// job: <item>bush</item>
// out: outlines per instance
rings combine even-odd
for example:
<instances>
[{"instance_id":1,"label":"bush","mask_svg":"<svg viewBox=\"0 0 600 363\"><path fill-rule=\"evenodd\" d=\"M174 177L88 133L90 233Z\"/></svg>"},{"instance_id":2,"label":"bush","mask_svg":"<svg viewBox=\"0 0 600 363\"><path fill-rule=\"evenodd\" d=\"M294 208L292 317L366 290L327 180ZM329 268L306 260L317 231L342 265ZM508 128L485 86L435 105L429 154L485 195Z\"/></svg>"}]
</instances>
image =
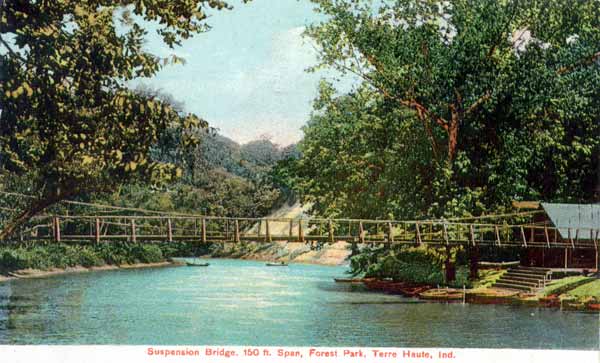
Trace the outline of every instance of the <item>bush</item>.
<instances>
[{"instance_id":1,"label":"bush","mask_svg":"<svg viewBox=\"0 0 600 363\"><path fill-rule=\"evenodd\" d=\"M367 248L351 259L351 273L355 276L364 272L364 277L389 278L414 284L445 285L445 265L446 253L445 248L434 248L426 246L395 246L391 248ZM460 266L457 270L456 279L446 285L459 287L470 286L468 279L468 268ZM454 263L458 260L464 260L462 248L451 248L451 259Z\"/></svg>"},{"instance_id":2,"label":"bush","mask_svg":"<svg viewBox=\"0 0 600 363\"><path fill-rule=\"evenodd\" d=\"M141 244L133 247L132 250L132 254L137 262L146 263L153 263L160 262L164 260L163 254L159 246L146 244Z\"/></svg>"},{"instance_id":3,"label":"bush","mask_svg":"<svg viewBox=\"0 0 600 363\"><path fill-rule=\"evenodd\" d=\"M107 264L114 265L132 264L137 262L146 263L154 263L164 261L165 256L160 245L140 244L135 244L123 242L107 243L93 245L62 244L58 243L29 245L23 246L7 246L0 249L0 271L4 273L21 269L32 268L41 269L73 267L78 265L86 267L98 266ZM172 252L186 249L183 243L180 247Z\"/></svg>"},{"instance_id":4,"label":"bush","mask_svg":"<svg viewBox=\"0 0 600 363\"><path fill-rule=\"evenodd\" d=\"M97 253L97 252L88 247L82 247L79 252L79 262L78 264L84 267L100 266L105 264L105 262Z\"/></svg>"},{"instance_id":5,"label":"bush","mask_svg":"<svg viewBox=\"0 0 600 363\"><path fill-rule=\"evenodd\" d=\"M5 271L9 271L28 268L28 262L27 260L19 250L4 250L0 256L0 266L1 270Z\"/></svg>"}]
</instances>

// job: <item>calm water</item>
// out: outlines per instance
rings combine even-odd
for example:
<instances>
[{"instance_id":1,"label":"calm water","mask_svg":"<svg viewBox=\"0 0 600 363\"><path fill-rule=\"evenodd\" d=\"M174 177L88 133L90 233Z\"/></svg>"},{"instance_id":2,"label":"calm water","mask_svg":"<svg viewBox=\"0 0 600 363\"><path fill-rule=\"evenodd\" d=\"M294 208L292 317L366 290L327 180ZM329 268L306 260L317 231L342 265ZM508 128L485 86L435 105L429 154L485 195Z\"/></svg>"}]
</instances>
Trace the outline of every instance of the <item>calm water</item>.
<instances>
[{"instance_id":1,"label":"calm water","mask_svg":"<svg viewBox=\"0 0 600 363\"><path fill-rule=\"evenodd\" d=\"M497 306L427 303L396 296L365 292L344 284L335 284L331 277L343 275L344 268L306 265L291 265L287 267L267 267L261 262L233 260L212 260L210 268L188 267L111 271L68 275L43 279L15 281L0 284L0 344L155 344L238 345L325 346L358 346L531 348L599 349L599 319L597 314L562 312L556 310Z\"/></svg>"}]
</instances>

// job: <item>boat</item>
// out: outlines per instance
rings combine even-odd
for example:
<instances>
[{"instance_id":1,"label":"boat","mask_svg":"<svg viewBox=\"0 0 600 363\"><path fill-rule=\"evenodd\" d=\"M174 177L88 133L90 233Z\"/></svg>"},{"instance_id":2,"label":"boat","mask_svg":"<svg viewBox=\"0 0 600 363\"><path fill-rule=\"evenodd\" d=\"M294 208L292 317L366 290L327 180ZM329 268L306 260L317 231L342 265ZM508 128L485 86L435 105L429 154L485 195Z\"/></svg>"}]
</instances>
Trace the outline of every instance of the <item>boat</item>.
<instances>
[{"instance_id":1,"label":"boat","mask_svg":"<svg viewBox=\"0 0 600 363\"><path fill-rule=\"evenodd\" d=\"M364 279L360 278L334 278L334 281L338 283L362 283Z\"/></svg>"},{"instance_id":2,"label":"boat","mask_svg":"<svg viewBox=\"0 0 600 363\"><path fill-rule=\"evenodd\" d=\"M424 285L414 285L404 282L388 280L370 279L363 279L362 281L368 290L379 291L394 294L400 294L409 297L414 297L422 292L427 291L431 287Z\"/></svg>"},{"instance_id":3,"label":"boat","mask_svg":"<svg viewBox=\"0 0 600 363\"><path fill-rule=\"evenodd\" d=\"M188 266L199 267L205 267L209 266L209 263L192 262L186 261L186 265Z\"/></svg>"},{"instance_id":4,"label":"boat","mask_svg":"<svg viewBox=\"0 0 600 363\"><path fill-rule=\"evenodd\" d=\"M288 264L284 262L280 262L272 263L268 262L270 263L266 263L266 266L288 266Z\"/></svg>"}]
</instances>

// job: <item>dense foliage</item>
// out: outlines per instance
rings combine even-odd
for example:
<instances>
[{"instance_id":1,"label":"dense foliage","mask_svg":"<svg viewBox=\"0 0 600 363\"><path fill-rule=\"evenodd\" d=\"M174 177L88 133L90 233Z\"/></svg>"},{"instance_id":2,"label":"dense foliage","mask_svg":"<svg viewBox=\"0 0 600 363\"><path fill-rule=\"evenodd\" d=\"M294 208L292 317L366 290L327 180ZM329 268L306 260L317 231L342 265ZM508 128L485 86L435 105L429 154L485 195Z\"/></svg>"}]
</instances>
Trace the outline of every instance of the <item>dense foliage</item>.
<instances>
[{"instance_id":1,"label":"dense foliage","mask_svg":"<svg viewBox=\"0 0 600 363\"><path fill-rule=\"evenodd\" d=\"M225 2L218 0L201 0L172 3L156 0L139 1L72 0L40 1L6 0L0 12L0 40L3 50L0 55L3 78L0 83L0 167L2 172L26 176L35 197L24 211L4 227L0 238L10 235L17 226L47 207L61 200L86 193L113 190L124 182L140 177L153 183L173 180L180 173L171 165L149 159L149 149L166 129L174 124L186 129L205 128L207 123L192 115L183 115L168 104L154 97L130 90L126 83L140 77L152 77L167 63L179 61L175 56L164 60L146 51L143 44L147 34L143 22L157 22L157 31L167 46L173 47L188 38L207 29L206 18L210 9L218 10L229 7ZM194 141L184 132L185 143Z\"/></svg>"},{"instance_id":2,"label":"dense foliage","mask_svg":"<svg viewBox=\"0 0 600 363\"><path fill-rule=\"evenodd\" d=\"M22 269L42 269L75 267L77 266L90 267L108 265L120 266L141 263L152 263L163 262L172 257L196 255L208 252L206 247L184 242L178 242L154 244L148 244L125 242L116 242L96 244L66 244L53 242L45 244L26 245L22 244L17 246L11 245L0 247L0 273L4 273Z\"/></svg>"},{"instance_id":3,"label":"dense foliage","mask_svg":"<svg viewBox=\"0 0 600 363\"><path fill-rule=\"evenodd\" d=\"M351 259L350 272L355 275L361 275L365 277L387 278L415 284L446 285L462 287L469 285L467 268L459 268L453 281L446 281L445 266L448 260L445 249L430 248L425 246L416 247L403 245L405 246L395 246L391 249L378 247L367 247ZM462 263L465 255L463 248L453 248L450 252L450 263Z\"/></svg>"},{"instance_id":4,"label":"dense foliage","mask_svg":"<svg viewBox=\"0 0 600 363\"><path fill-rule=\"evenodd\" d=\"M598 173L600 149L600 64L600 8L595 0L571 2L468 0L448 2L429 0L380 1L376 7L369 1L314 0L318 10L326 16L326 21L310 28L307 34L321 47L319 66L357 75L363 83L349 94L340 94L324 85L299 150L304 154L292 168L290 180L303 200L313 202L319 214L330 215L394 217L419 216L451 216L503 209L513 200L588 201L598 199Z\"/></svg>"},{"instance_id":5,"label":"dense foliage","mask_svg":"<svg viewBox=\"0 0 600 363\"><path fill-rule=\"evenodd\" d=\"M343 93L324 82L310 121L298 146L301 157L281 164L278 173L295 190L302 201L312 203L314 212L321 216L340 216L361 218L437 218L489 214L510 208L512 200L583 202L600 200L600 9L596 0L585 0L576 2L469 0L452 1L420 0L369 1L311 0L326 20L308 28L307 33L320 48L320 62L314 69L332 69L358 78L361 82L350 92ZM366 251L356 258L368 264L360 270L383 275L410 278L405 261L414 259L413 267L417 269L422 258L409 251ZM425 271L414 275L427 275L435 271Z\"/></svg>"}]
</instances>

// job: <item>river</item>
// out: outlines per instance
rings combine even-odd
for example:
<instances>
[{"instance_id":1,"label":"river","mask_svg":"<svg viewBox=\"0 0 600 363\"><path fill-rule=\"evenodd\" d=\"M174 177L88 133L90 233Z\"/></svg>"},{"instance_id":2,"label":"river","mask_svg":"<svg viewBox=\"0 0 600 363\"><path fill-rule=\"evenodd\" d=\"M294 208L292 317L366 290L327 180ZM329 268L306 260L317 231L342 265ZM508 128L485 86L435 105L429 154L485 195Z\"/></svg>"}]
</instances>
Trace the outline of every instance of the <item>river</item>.
<instances>
[{"instance_id":1,"label":"river","mask_svg":"<svg viewBox=\"0 0 600 363\"><path fill-rule=\"evenodd\" d=\"M595 314L511 306L429 303L402 297L369 292L346 284L336 284L332 278L343 275L344 267L293 264L287 267L267 267L262 261L210 260L210 267L187 267L108 271L64 275L40 279L14 280L0 284L0 344L112 344L324 346L360 346L585 349L599 349L599 316Z\"/></svg>"}]
</instances>

